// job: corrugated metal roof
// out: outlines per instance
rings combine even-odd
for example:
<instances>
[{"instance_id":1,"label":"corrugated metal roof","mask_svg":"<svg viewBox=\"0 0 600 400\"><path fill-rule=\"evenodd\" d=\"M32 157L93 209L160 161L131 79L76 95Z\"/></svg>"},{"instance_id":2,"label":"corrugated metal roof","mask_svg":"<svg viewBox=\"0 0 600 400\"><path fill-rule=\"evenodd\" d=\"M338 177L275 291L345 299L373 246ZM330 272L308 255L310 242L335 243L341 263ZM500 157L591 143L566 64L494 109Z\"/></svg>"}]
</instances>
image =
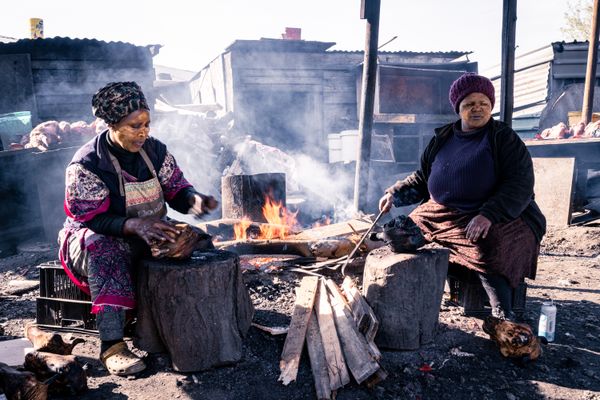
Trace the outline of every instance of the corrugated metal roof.
<instances>
[{"instance_id":1,"label":"corrugated metal roof","mask_svg":"<svg viewBox=\"0 0 600 400\"><path fill-rule=\"evenodd\" d=\"M17 39L15 38L4 36L0 35L0 43L9 43L17 41Z\"/></svg>"},{"instance_id":2,"label":"corrugated metal roof","mask_svg":"<svg viewBox=\"0 0 600 400\"><path fill-rule=\"evenodd\" d=\"M82 38L54 37L53 38L35 39L21 39L14 42L6 43L0 43L0 54L15 54L19 53L40 54L49 53L60 54L68 58L92 59L102 59L107 56L107 52L113 58L131 58L137 52L150 52L151 57L157 55L162 46L157 44L141 46L119 41L117 42L112 41L108 42L95 39Z\"/></svg>"},{"instance_id":3,"label":"corrugated metal roof","mask_svg":"<svg viewBox=\"0 0 600 400\"><path fill-rule=\"evenodd\" d=\"M441 52L442 51L435 52L427 52L405 51L400 50L398 51L378 51L378 54L383 55L388 54L392 55L396 54L403 55L420 55L441 56L445 56L449 58L456 58L474 53L471 51L455 51ZM328 53L347 53L362 54L364 50L329 50Z\"/></svg>"},{"instance_id":4,"label":"corrugated metal roof","mask_svg":"<svg viewBox=\"0 0 600 400\"><path fill-rule=\"evenodd\" d=\"M532 115L539 116L550 96L549 92L550 88L549 83L551 67L554 56L554 52L552 44L515 57L514 94L514 108L513 117L516 118ZM501 98L500 66L496 66L482 73L490 78L494 85L497 99ZM492 113L498 115L501 102L497 101Z\"/></svg>"}]
</instances>

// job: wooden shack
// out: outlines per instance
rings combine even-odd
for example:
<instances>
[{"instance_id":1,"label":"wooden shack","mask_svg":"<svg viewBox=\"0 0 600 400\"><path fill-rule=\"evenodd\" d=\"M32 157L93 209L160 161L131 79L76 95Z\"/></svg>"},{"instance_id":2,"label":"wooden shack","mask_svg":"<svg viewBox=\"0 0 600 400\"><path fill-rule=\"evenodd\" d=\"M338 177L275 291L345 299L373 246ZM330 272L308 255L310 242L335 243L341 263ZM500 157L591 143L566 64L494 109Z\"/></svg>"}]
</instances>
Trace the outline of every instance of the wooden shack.
<instances>
[{"instance_id":1,"label":"wooden shack","mask_svg":"<svg viewBox=\"0 0 600 400\"><path fill-rule=\"evenodd\" d=\"M120 42L107 42L90 39L58 38L44 39L25 39L7 43L0 42L0 114L21 111L30 111L33 126L43 121L53 120L74 122L80 120L90 122L94 120L91 108L91 96L108 82L115 81L134 80L141 85L149 99L149 105L153 108L154 100L153 90L154 72L152 58L157 53L160 46L141 46ZM0 211L0 256L5 255L21 242L28 240L46 240L54 243L65 217L62 205L64 197L64 170L78 147L64 147L41 153L33 149L14 151L0 151L0 196L4 204Z\"/></svg>"},{"instance_id":2,"label":"wooden shack","mask_svg":"<svg viewBox=\"0 0 600 400\"><path fill-rule=\"evenodd\" d=\"M45 120L64 120L69 121L84 120L90 123L93 119L91 112L91 98L94 93L108 82L115 81L135 80L151 96L155 77L152 59L159 52L160 45L139 46L122 42L108 42L91 39L77 39L56 37L44 39L24 39L8 43L0 43L0 86L2 90L0 97L0 114L17 111L31 111L33 125Z\"/></svg>"},{"instance_id":3,"label":"wooden shack","mask_svg":"<svg viewBox=\"0 0 600 400\"><path fill-rule=\"evenodd\" d=\"M292 152L300 151L326 162L328 147L328 134L358 129L358 103L362 71L363 51L330 51L336 43L330 42L295 40L262 39L258 40L237 40L196 75L190 82L192 101L201 104L219 104L224 112L234 112L237 127L262 142ZM446 98L451 81L466 71L476 71L477 64L466 59L467 52L379 52L379 72L374 134L385 137L393 148L386 167L397 171L414 169L423 146L432 134L431 127L457 118Z\"/></svg>"}]
</instances>

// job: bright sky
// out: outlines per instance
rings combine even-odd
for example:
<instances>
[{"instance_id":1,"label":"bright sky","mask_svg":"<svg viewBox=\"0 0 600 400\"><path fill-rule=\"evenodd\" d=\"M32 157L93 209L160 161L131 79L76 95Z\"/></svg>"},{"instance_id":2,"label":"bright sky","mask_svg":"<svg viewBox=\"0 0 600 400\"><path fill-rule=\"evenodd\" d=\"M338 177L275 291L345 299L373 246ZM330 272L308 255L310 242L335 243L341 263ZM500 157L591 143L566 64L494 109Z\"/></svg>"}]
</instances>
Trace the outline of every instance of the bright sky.
<instances>
[{"instance_id":1,"label":"bright sky","mask_svg":"<svg viewBox=\"0 0 600 400\"><path fill-rule=\"evenodd\" d=\"M38 17L44 20L46 37L94 38L107 41L126 41L137 45L160 44L164 46L154 60L156 64L196 71L200 70L234 41L240 39L280 38L286 27L301 27L303 39L338 43L333 49L344 50L364 50L365 21L359 19L360 0L254 0L146 1L106 0L100 1L32 0L19 2L7 0L0 17L0 35L21 38L29 37L29 18ZM480 72L499 63L501 51L502 0L381 0L380 45L395 36L399 37L382 49L390 51L408 50L415 51L473 51L470 60L478 61ZM516 37L517 53L530 51L563 39L560 31L567 5L566 0L519 0Z\"/></svg>"}]
</instances>

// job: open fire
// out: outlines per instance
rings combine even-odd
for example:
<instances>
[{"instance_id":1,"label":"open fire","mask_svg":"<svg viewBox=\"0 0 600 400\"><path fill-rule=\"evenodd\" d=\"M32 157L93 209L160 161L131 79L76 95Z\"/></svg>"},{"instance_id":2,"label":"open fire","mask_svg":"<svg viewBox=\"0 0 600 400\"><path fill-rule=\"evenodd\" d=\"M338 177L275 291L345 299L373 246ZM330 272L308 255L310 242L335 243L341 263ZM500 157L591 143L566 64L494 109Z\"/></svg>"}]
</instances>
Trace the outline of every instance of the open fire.
<instances>
[{"instance_id":1,"label":"open fire","mask_svg":"<svg viewBox=\"0 0 600 400\"><path fill-rule=\"evenodd\" d=\"M249 218L245 217L238 223L234 225L234 230L235 240L258 239L284 239L292 233L298 228L297 212L291 212L283 205L281 201L276 201L265 195L265 204L262 208L263 215L268 223L260 224L255 230L253 223Z\"/></svg>"}]
</instances>

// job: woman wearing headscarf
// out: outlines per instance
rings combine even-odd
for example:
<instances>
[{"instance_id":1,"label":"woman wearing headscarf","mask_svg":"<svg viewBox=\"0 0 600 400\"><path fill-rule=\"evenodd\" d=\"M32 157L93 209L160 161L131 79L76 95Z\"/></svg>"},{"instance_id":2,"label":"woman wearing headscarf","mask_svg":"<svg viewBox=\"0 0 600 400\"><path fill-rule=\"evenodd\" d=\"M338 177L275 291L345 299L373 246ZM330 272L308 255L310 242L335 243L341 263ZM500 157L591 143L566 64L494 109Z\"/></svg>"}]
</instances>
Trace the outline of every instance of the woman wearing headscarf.
<instances>
[{"instance_id":1,"label":"woman wearing headscarf","mask_svg":"<svg viewBox=\"0 0 600 400\"><path fill-rule=\"evenodd\" d=\"M166 220L166 203L179 212L200 215L217 207L214 197L199 194L186 179L164 144L150 136L150 116L148 104L140 87L134 82L109 83L92 97L92 109L95 116L105 121L109 128L78 149L66 170L66 189L64 207L67 217L63 229L59 232L60 260L70 279L85 292L91 295L93 309L101 341L100 358L110 373L120 375L134 374L146 368L144 362L129 350L123 339L126 311L135 307L135 294L132 275L135 260L147 253L150 245L166 241L174 242L172 236L179 233L173 224Z\"/></svg>"},{"instance_id":2,"label":"woman wearing headscarf","mask_svg":"<svg viewBox=\"0 0 600 400\"><path fill-rule=\"evenodd\" d=\"M450 103L461 119L434 130L435 134L422 155L420 169L388 188L379 203L380 211L388 212L392 205L399 207L421 202L409 215L421 230L428 241L438 243L450 250L450 262L476 271L489 298L493 316L514 319L512 308L512 288L516 288L523 278L535 278L540 241L545 233L546 220L534 200L534 175L531 157L524 143L508 125L491 118L495 98L494 87L489 79L474 73L466 73L452 83L449 94Z\"/></svg>"}]
</instances>

